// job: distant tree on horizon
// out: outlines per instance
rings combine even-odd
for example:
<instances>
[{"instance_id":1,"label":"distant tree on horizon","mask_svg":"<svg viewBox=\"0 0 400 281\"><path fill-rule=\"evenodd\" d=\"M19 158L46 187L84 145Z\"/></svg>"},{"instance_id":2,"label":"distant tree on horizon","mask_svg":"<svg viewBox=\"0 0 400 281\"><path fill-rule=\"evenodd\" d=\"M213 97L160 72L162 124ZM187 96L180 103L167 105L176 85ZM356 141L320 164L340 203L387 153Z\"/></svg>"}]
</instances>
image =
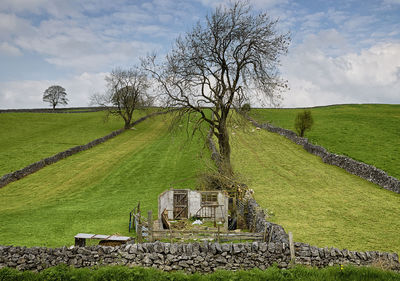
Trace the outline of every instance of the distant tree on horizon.
<instances>
[{"instance_id":1,"label":"distant tree on horizon","mask_svg":"<svg viewBox=\"0 0 400 281\"><path fill-rule=\"evenodd\" d=\"M43 101L46 102L50 103L50 104L53 108L55 111L55 107L59 104L65 105L68 104L68 100L66 97L67 94L65 89L62 87L58 85L53 85L46 89L43 96Z\"/></svg>"}]
</instances>

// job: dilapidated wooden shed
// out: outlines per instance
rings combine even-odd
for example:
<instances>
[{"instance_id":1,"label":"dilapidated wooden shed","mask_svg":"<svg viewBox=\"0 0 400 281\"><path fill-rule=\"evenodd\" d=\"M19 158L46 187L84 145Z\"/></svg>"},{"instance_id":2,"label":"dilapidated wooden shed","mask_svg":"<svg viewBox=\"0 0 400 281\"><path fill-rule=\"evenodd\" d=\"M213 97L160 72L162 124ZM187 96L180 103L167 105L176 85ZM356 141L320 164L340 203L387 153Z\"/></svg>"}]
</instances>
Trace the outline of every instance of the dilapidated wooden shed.
<instances>
[{"instance_id":1,"label":"dilapidated wooden shed","mask_svg":"<svg viewBox=\"0 0 400 281\"><path fill-rule=\"evenodd\" d=\"M228 222L228 211L229 197L225 192L216 190L214 191L198 191L187 189L170 189L159 195L158 210L158 217L161 224L162 213L167 214L169 220L187 219L193 217L208 219L223 223L226 227Z\"/></svg>"}]
</instances>

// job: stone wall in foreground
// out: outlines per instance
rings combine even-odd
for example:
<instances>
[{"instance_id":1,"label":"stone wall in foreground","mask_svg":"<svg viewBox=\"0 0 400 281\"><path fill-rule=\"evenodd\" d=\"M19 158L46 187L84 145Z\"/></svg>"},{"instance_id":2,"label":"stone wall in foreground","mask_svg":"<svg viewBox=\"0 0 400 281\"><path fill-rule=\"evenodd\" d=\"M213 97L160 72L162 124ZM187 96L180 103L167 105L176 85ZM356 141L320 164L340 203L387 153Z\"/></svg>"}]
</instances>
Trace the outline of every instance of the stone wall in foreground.
<instances>
[{"instance_id":1,"label":"stone wall in foreground","mask_svg":"<svg viewBox=\"0 0 400 281\"><path fill-rule=\"evenodd\" d=\"M290 268L290 250L287 243L263 243L259 242L234 244L204 243L175 244L156 242L155 243L129 244L117 247L106 247L102 246L59 248L54 249L34 247L32 248L5 246L0 246L0 268L5 267L17 268L19 270L28 270L39 271L60 264L65 264L75 267L88 267L98 265L118 265L152 267L166 271L177 270L183 270L187 272L200 272L205 273L220 269L232 270L257 268L264 269L274 264L281 268ZM295 243L295 260L297 264L320 267L332 266L342 264L348 264L359 266L379 265L394 270L400 270L399 260L397 254L374 252L358 252L333 248L319 248L301 243Z\"/></svg>"},{"instance_id":2,"label":"stone wall in foreground","mask_svg":"<svg viewBox=\"0 0 400 281\"><path fill-rule=\"evenodd\" d=\"M324 148L310 143L307 138L300 137L292 131L274 126L268 123L264 124L260 124L248 117L255 126L284 136L295 143L302 146L308 152L320 157L322 161L328 164L337 166L345 170L350 173L358 176L393 192L400 193L400 181L394 177L390 176L385 172L371 165L366 164L345 156L330 153Z\"/></svg>"}]
</instances>

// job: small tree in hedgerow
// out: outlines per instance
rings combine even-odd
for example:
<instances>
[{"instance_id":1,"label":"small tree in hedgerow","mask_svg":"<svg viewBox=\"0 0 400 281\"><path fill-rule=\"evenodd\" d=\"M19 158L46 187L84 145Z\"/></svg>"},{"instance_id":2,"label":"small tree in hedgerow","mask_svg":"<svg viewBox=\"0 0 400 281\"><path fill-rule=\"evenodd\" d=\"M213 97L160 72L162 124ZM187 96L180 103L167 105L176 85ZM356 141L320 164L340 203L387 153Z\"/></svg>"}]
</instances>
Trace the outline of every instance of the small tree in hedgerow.
<instances>
[{"instance_id":1,"label":"small tree in hedgerow","mask_svg":"<svg viewBox=\"0 0 400 281\"><path fill-rule=\"evenodd\" d=\"M43 101L46 102L50 103L50 104L53 108L55 111L55 107L59 104L65 105L68 104L68 100L66 97L67 94L65 89L62 87L57 85L53 85L46 89L43 96Z\"/></svg>"},{"instance_id":2,"label":"small tree in hedgerow","mask_svg":"<svg viewBox=\"0 0 400 281\"><path fill-rule=\"evenodd\" d=\"M301 138L302 136L303 138L305 131L310 131L313 124L313 119L311 113L312 112L308 110L304 110L303 112L298 113L295 119L295 128L297 133Z\"/></svg>"},{"instance_id":3,"label":"small tree in hedgerow","mask_svg":"<svg viewBox=\"0 0 400 281\"><path fill-rule=\"evenodd\" d=\"M251 108L250 104L248 103L244 103L241 107L240 109L241 113L246 114L248 114L250 112Z\"/></svg>"},{"instance_id":4,"label":"small tree in hedgerow","mask_svg":"<svg viewBox=\"0 0 400 281\"><path fill-rule=\"evenodd\" d=\"M144 68L151 73L153 78L160 87L160 94L164 95L166 102L170 107L179 108L189 114L195 113L198 118L198 123L205 122L209 124L212 132L218 142L220 158L220 165L219 170L224 174L233 175L230 156L231 152L228 129L228 119L232 108L240 109L241 102L255 98L260 98L274 104L279 99L281 90L286 89L286 82L280 79L278 68L280 56L286 54L290 38L288 34L279 34L277 27L278 20L273 20L265 13L256 13L246 1L237 1L225 7L219 7L204 20L194 26L192 30L177 39L173 48L162 63L156 62L156 55L148 56L143 62Z\"/></svg>"}]
</instances>

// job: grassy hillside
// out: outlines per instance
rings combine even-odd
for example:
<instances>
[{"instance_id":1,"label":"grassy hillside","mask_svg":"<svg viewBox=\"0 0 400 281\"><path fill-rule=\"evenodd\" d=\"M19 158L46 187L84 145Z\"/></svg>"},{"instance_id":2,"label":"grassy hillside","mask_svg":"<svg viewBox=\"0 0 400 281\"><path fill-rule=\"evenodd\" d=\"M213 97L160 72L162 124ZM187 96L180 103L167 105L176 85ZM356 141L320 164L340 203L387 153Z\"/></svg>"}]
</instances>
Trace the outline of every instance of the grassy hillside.
<instances>
[{"instance_id":1,"label":"grassy hillside","mask_svg":"<svg viewBox=\"0 0 400 281\"><path fill-rule=\"evenodd\" d=\"M326 148L331 152L338 154L346 155L355 159L375 166L385 171L390 175L400 179L400 105L340 105L324 107L311 108L312 115L314 119L314 125L311 131L306 133L306 136L312 143L320 145ZM289 129L294 131L294 121L296 114L304 109L251 109L251 116L257 120L264 122L268 121L277 126Z\"/></svg>"},{"instance_id":2,"label":"grassy hillside","mask_svg":"<svg viewBox=\"0 0 400 281\"><path fill-rule=\"evenodd\" d=\"M0 176L22 168L43 158L50 156L74 146L85 144L95 139L106 135L113 131L123 127L123 123L121 118L114 117L110 118L108 122L104 122L105 112L95 112L91 113L58 114L46 113L1 113L0 116ZM138 111L135 115L135 119L147 113Z\"/></svg>"},{"instance_id":3,"label":"grassy hillside","mask_svg":"<svg viewBox=\"0 0 400 281\"><path fill-rule=\"evenodd\" d=\"M171 186L193 188L196 184L195 175L209 165L209 153L200 137L188 142L185 129L169 133L167 116L160 116L145 121L137 126L135 130L131 130L90 150L80 153L49 166L21 180L0 189L0 245L8 244L32 246L57 246L73 244L73 236L79 232L106 234L120 233L128 235L128 213L140 199L143 210L152 209L156 214L158 194ZM328 246L358 250L400 251L400 195L387 191L348 173L339 168L322 163L321 159L306 152L301 147L278 135L250 128L246 131L236 130L232 137L232 153L234 168L244 176L246 183L255 190L255 196L260 205L274 213L270 220L283 225L287 231L292 231L296 240L313 244L321 247Z\"/></svg>"},{"instance_id":4,"label":"grassy hillside","mask_svg":"<svg viewBox=\"0 0 400 281\"><path fill-rule=\"evenodd\" d=\"M277 134L270 133L264 130L251 130L247 132L240 130L235 130L231 137L233 146L232 156L235 170L244 175L249 186L255 190L255 198L262 207L273 213L269 220L284 226L285 230L293 232L295 241L304 242L321 247L330 246L355 250L369 250L392 251L400 253L400 195L381 188L356 176L350 174L335 166L324 164L319 157L309 154L300 146Z\"/></svg>"},{"instance_id":5,"label":"grassy hillside","mask_svg":"<svg viewBox=\"0 0 400 281\"><path fill-rule=\"evenodd\" d=\"M204 165L201 155L205 153L205 159L209 159L209 153L198 138L188 141L186 131L180 129L173 136L168 130L168 117L158 116L140 123L135 130L129 130L117 137L90 150L82 152L47 167L25 178L0 189L0 245L53 246L70 245L74 243L73 237L79 232L105 234L118 233L128 235L128 225L129 211L140 201L143 210L153 209L153 214L157 213L158 194L172 186L195 188L194 175L201 170ZM174 183L186 178L190 180Z\"/></svg>"}]
</instances>

